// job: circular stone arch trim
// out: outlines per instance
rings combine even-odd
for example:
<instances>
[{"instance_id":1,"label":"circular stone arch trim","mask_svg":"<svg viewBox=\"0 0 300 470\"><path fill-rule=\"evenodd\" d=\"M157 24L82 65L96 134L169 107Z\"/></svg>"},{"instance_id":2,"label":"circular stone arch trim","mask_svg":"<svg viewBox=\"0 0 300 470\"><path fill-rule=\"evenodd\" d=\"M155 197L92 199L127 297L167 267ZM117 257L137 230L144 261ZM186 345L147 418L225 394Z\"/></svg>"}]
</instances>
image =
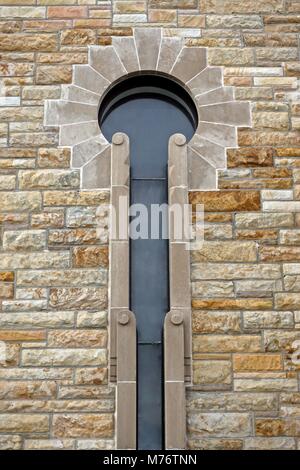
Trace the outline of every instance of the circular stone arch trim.
<instances>
[{"instance_id":1,"label":"circular stone arch trim","mask_svg":"<svg viewBox=\"0 0 300 470\"><path fill-rule=\"evenodd\" d=\"M74 65L72 83L62 86L61 100L47 100L45 104L44 126L59 127L59 146L71 148L71 167L81 171L81 189L110 188L110 178L111 145L101 132L98 121L99 105L108 89L116 82L136 73L162 73L179 82L191 95L196 105L198 116L198 126L194 135L188 144L189 190L217 190L217 170L226 169L226 148L237 148L237 127L251 127L250 102L235 101L234 88L223 84L223 67L210 66L207 62L207 47L186 47L182 38L163 36L163 28L135 28L132 37L113 37L111 46L89 46L87 65Z\"/></svg>"}]
</instances>

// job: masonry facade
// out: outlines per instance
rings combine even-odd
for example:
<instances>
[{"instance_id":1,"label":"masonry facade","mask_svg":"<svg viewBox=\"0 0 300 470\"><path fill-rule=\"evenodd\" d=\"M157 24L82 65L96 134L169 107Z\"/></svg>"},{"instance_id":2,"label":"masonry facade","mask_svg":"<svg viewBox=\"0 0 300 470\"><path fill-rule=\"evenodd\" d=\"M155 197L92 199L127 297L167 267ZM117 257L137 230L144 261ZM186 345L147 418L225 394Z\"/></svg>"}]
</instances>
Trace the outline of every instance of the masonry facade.
<instances>
[{"instance_id":1,"label":"masonry facade","mask_svg":"<svg viewBox=\"0 0 300 470\"><path fill-rule=\"evenodd\" d=\"M109 379L109 248L108 225L110 187L82 187L82 170L71 165L71 148L59 145L59 127L44 121L46 100L61 100L64 86L74 82L74 66L88 64L89 46L111 46L114 37L133 37L133 27L162 28L163 37L180 37L186 47L206 48L209 67L221 67L225 87L233 87L236 101L251 102L251 121L236 131L238 148L228 148L226 167L217 170L217 188L201 188L195 184L189 193L190 202L205 204L205 242L202 249L191 253L192 333L192 384L186 387L186 448L195 449L298 449L300 434L299 364L296 357L300 332L300 203L299 190L300 174L299 47L300 2L291 0L248 1L226 0L131 1L61 0L0 0L0 169L0 220L1 224L0 293L0 449L115 449L116 423L115 385Z\"/></svg>"}]
</instances>

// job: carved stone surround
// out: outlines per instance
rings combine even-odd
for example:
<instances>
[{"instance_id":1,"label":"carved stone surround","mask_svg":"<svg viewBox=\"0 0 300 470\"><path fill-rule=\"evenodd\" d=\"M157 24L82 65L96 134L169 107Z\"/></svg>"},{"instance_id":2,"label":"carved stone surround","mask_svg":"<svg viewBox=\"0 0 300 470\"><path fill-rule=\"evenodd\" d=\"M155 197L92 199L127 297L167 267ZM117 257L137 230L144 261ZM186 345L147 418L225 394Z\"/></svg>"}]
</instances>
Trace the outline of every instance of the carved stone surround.
<instances>
[{"instance_id":1,"label":"carved stone surround","mask_svg":"<svg viewBox=\"0 0 300 470\"><path fill-rule=\"evenodd\" d=\"M208 66L207 61L207 48L197 47L185 47L181 37L164 37L162 28L135 28L133 37L113 37L111 46L89 46L88 65L73 65L73 84L62 86L61 100L46 100L44 122L46 126L59 127L59 146L70 147L72 152L71 167L81 170L81 189L110 188L110 172L111 146L102 133L98 123L99 104L108 89L117 81L131 74L146 72L157 72L165 74L181 83L193 98L197 109L199 121L196 133L188 144L189 189L213 190L217 188L217 169L226 169L226 148L237 147L237 127L251 125L249 102L235 102L233 87L223 85L222 67Z\"/></svg>"}]
</instances>

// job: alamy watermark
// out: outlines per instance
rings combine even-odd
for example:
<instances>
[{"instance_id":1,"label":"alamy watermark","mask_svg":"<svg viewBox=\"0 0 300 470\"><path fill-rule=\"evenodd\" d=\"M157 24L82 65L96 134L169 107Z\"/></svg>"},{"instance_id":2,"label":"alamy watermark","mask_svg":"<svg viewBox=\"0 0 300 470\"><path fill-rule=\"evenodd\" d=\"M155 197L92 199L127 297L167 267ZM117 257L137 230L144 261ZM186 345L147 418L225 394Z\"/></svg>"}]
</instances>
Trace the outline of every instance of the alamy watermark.
<instances>
[{"instance_id":1,"label":"alamy watermark","mask_svg":"<svg viewBox=\"0 0 300 470\"><path fill-rule=\"evenodd\" d=\"M135 204L129 205L128 196L120 196L115 205L111 204L109 208L110 215L109 219L110 239L120 241L129 239L134 240L142 239L161 240L169 240L173 242L180 242L185 244L187 250L201 249L204 239L204 207L201 203L194 206L187 204L152 204L148 205L140 204ZM99 239L103 231L103 221L105 209L100 205L96 212L98 237Z\"/></svg>"}]
</instances>

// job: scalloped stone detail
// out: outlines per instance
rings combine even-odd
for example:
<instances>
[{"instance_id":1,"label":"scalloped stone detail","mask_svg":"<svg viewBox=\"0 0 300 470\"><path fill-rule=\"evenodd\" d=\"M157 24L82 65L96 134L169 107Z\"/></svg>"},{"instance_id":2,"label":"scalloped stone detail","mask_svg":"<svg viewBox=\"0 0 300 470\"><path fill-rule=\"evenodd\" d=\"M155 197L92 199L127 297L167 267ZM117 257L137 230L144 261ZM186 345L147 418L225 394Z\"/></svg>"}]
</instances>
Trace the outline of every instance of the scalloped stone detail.
<instances>
[{"instance_id":1,"label":"scalloped stone detail","mask_svg":"<svg viewBox=\"0 0 300 470\"><path fill-rule=\"evenodd\" d=\"M99 103L108 87L121 78L125 78L129 74L145 71L162 72L180 81L194 99L199 119L198 127L194 136L188 144L189 178L189 188L201 190L217 189L217 171L226 169L226 149L237 147L237 127L251 127L250 102L234 101L234 87L223 85L223 67L207 65L207 47L186 47L181 37L171 37L165 36L162 28L135 28L132 36L114 37L110 46L89 46L88 65L74 65L72 84L62 85L61 100L47 100L45 105L44 126L59 127L59 146L70 147L72 156L71 163L72 168L81 169L81 188L96 189L110 186L110 171L109 164L111 152L111 146L102 133L98 123L98 111Z\"/></svg>"}]
</instances>

